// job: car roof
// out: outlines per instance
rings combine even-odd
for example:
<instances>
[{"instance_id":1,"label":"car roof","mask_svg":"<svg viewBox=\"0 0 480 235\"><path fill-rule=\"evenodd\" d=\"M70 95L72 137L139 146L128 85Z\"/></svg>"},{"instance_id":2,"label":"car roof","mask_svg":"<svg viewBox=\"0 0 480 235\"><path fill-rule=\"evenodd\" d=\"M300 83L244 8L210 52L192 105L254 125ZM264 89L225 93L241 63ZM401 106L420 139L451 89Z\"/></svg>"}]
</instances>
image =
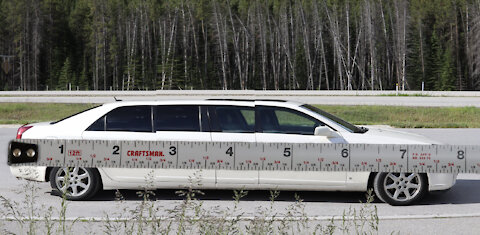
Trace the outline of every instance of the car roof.
<instances>
[{"instance_id":1,"label":"car roof","mask_svg":"<svg viewBox=\"0 0 480 235\"><path fill-rule=\"evenodd\" d=\"M123 106L146 105L234 105L243 106L266 105L270 106L291 107L297 107L304 104L295 101L291 101L270 99L220 99L215 98L211 99L193 99L171 100L149 101L118 101L104 104L103 106L109 106L118 107Z\"/></svg>"}]
</instances>

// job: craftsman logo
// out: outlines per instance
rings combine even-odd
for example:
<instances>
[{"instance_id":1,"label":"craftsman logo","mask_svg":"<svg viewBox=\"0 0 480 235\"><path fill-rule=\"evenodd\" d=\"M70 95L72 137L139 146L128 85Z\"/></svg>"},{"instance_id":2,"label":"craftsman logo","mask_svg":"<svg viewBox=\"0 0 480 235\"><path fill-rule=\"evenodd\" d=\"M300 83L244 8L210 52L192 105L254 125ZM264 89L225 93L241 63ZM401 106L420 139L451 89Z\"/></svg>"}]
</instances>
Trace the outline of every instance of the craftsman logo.
<instances>
[{"instance_id":1,"label":"craftsman logo","mask_svg":"<svg viewBox=\"0 0 480 235\"><path fill-rule=\"evenodd\" d=\"M68 156L80 156L82 155L82 151L80 150L69 150L68 152Z\"/></svg>"},{"instance_id":2,"label":"craftsman logo","mask_svg":"<svg viewBox=\"0 0 480 235\"><path fill-rule=\"evenodd\" d=\"M164 155L162 151L135 151L129 150L131 151L127 151L127 156L138 157L164 157Z\"/></svg>"}]
</instances>

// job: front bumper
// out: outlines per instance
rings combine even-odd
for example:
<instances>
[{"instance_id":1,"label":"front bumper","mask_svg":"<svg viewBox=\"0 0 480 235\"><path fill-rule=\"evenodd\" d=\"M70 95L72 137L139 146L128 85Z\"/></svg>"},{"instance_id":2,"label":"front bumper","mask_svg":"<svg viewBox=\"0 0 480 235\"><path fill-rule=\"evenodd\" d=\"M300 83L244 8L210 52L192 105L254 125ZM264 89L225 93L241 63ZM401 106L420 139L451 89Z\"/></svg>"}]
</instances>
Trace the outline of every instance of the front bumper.
<instances>
[{"instance_id":1,"label":"front bumper","mask_svg":"<svg viewBox=\"0 0 480 235\"><path fill-rule=\"evenodd\" d=\"M456 182L457 176L459 174L445 173L430 173L432 174L428 174L429 186L429 191L437 191L450 189Z\"/></svg>"}]
</instances>

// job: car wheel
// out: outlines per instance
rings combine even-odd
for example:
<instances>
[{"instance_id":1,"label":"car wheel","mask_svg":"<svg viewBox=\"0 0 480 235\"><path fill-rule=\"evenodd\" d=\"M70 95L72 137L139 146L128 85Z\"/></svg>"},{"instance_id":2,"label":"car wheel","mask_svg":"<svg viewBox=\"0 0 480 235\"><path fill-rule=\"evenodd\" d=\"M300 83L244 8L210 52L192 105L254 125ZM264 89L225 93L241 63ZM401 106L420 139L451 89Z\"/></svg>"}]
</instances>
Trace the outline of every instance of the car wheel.
<instances>
[{"instance_id":1,"label":"car wheel","mask_svg":"<svg viewBox=\"0 0 480 235\"><path fill-rule=\"evenodd\" d=\"M49 178L52 189L61 195L65 192L67 200L84 200L89 198L95 194L101 187L101 183L100 176L97 170L93 168L75 167L66 167L64 168L54 168L51 170ZM68 184L64 185L66 180L68 180Z\"/></svg>"},{"instance_id":2,"label":"car wheel","mask_svg":"<svg viewBox=\"0 0 480 235\"><path fill-rule=\"evenodd\" d=\"M374 190L377 197L384 202L395 206L410 205L423 197L427 193L428 189L428 180L426 174L422 173L379 173L375 176L374 183Z\"/></svg>"}]
</instances>

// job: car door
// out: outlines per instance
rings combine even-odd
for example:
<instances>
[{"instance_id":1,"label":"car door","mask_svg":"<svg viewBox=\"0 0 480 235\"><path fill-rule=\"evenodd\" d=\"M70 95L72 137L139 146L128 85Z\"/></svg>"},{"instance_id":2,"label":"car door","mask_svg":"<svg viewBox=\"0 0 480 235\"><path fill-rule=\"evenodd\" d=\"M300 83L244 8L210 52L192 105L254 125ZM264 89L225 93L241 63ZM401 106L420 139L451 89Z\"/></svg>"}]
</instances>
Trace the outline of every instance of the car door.
<instances>
[{"instance_id":1,"label":"car door","mask_svg":"<svg viewBox=\"0 0 480 235\"><path fill-rule=\"evenodd\" d=\"M83 139L131 140L143 140L150 141L154 140L165 141L211 141L209 131L203 132L201 128L201 117L199 105L187 106L164 106L138 105L136 106L125 106L114 109L93 123L82 135ZM189 184L197 170L193 169L159 169L137 168L101 168L111 180L121 183L118 185L131 185L132 188L139 187L147 182L148 178L153 175L153 182L148 182L157 188L168 187L180 187ZM215 179L215 175L214 171L205 171L202 175L202 183L207 187L214 187ZM176 160L178 156L178 146L172 144L165 158L171 158Z\"/></svg>"},{"instance_id":2,"label":"car door","mask_svg":"<svg viewBox=\"0 0 480 235\"><path fill-rule=\"evenodd\" d=\"M210 122L212 142L240 142L255 143L255 112L253 101L251 106L217 105L208 106L208 114ZM249 169L248 163L249 159L242 159L247 162L235 162L235 164L244 170L234 170L233 166L234 164L233 160L235 155L235 146L230 144L225 144L222 148L220 158L216 161L223 164L225 168L216 170L216 180L217 188L233 188L244 187L248 188L258 184L258 170ZM224 165L227 163L230 165L231 169ZM236 145L237 148L241 146Z\"/></svg>"},{"instance_id":3,"label":"car door","mask_svg":"<svg viewBox=\"0 0 480 235\"><path fill-rule=\"evenodd\" d=\"M324 136L315 136L314 131L316 127L325 125L324 123L300 111L283 107L257 105L255 110L256 114L257 126L256 138L257 142L268 143L274 142L287 143L340 143L344 142L343 138L328 138ZM259 172L259 181L260 187L263 185L278 185L280 190L282 188L289 189L313 189L332 190L344 188L346 180L346 172L297 171L293 171L265 170ZM292 149L286 148L283 150L277 150L277 154L283 157L290 157L292 154ZM318 159L311 159L312 163ZM292 160L290 164L295 164Z\"/></svg>"},{"instance_id":4,"label":"car door","mask_svg":"<svg viewBox=\"0 0 480 235\"><path fill-rule=\"evenodd\" d=\"M178 141L176 145L182 145L182 141L205 142L210 142L211 138L206 112L200 105L159 105L154 107L154 120L153 127L155 131L156 140L165 141ZM171 169L159 169L156 174L156 179L159 185L163 187L176 187L189 184L196 186L200 185L205 188L215 188L215 169L204 169L200 170L198 163L202 163L204 156L200 152L194 151L194 147L188 146L183 147L172 144L169 148L166 159L170 158L176 160L178 165L182 165L181 170L179 167Z\"/></svg>"},{"instance_id":5,"label":"car door","mask_svg":"<svg viewBox=\"0 0 480 235\"><path fill-rule=\"evenodd\" d=\"M156 136L152 129L152 106L148 105L136 105L132 106L124 106L116 108L107 113L96 121L82 133L82 138L84 139L97 140L138 140L142 141L155 140ZM114 181L122 185L131 183L136 184L140 187L145 184L147 175L151 174L152 170L145 168L101 168L106 175Z\"/></svg>"}]
</instances>

